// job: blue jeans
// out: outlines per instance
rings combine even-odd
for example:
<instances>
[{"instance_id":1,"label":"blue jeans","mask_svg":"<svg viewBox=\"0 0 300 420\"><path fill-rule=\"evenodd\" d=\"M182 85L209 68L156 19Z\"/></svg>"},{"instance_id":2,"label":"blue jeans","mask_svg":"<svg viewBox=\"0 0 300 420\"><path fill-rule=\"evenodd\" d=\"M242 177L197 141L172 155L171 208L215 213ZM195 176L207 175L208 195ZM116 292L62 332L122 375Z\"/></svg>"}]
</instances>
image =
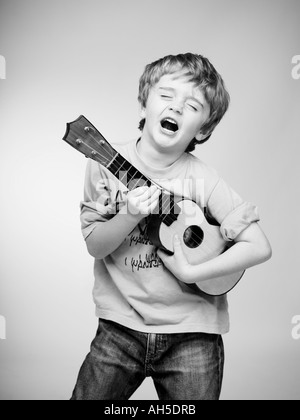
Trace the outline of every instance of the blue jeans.
<instances>
[{"instance_id":1,"label":"blue jeans","mask_svg":"<svg viewBox=\"0 0 300 420\"><path fill-rule=\"evenodd\" d=\"M220 395L223 375L224 356L223 341L221 336L213 334L197 333L163 334L148 334L132 330L110 321L100 320L96 336L91 345L91 350L81 367L76 385L71 400L128 400L148 375L152 377L158 396L160 400L218 400Z\"/></svg>"}]
</instances>

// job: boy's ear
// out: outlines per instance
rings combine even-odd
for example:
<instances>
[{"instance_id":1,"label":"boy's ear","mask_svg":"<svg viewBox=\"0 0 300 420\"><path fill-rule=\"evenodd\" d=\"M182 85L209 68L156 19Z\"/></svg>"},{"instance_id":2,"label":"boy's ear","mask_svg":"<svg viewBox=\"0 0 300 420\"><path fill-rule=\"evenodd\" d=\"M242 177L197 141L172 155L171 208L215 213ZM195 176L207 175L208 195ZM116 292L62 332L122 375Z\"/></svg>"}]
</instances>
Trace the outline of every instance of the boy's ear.
<instances>
[{"instance_id":1,"label":"boy's ear","mask_svg":"<svg viewBox=\"0 0 300 420\"><path fill-rule=\"evenodd\" d=\"M143 119L145 119L146 115L146 111L144 107L141 107L140 113L140 117Z\"/></svg>"},{"instance_id":2,"label":"boy's ear","mask_svg":"<svg viewBox=\"0 0 300 420\"><path fill-rule=\"evenodd\" d=\"M205 134L200 131L196 134L196 136L195 137L197 141L201 141L205 139L205 138L209 136L209 134L205 133Z\"/></svg>"}]
</instances>

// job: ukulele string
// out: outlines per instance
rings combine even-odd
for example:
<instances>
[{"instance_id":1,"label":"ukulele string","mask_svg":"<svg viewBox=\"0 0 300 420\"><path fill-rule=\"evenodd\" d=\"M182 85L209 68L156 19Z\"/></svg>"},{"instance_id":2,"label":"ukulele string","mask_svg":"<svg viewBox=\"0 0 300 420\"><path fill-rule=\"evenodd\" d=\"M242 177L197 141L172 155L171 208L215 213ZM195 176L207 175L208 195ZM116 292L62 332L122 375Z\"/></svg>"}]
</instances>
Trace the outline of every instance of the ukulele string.
<instances>
[{"instance_id":1,"label":"ukulele string","mask_svg":"<svg viewBox=\"0 0 300 420\"><path fill-rule=\"evenodd\" d=\"M137 175L139 176L136 180L136 186L133 186L131 189L137 188L138 185L143 186L147 186L148 183L154 185L151 180L146 177L139 171L130 164L130 169L127 170L123 177L119 177L119 180L125 184L127 184L134 181ZM161 214L167 217L172 215L172 211L174 210L176 205L175 201L170 198L166 194L162 196L161 207ZM124 164L124 161L119 162L117 157L116 157L111 165L109 165L113 170L115 172L120 171L120 170ZM135 171L132 175L129 172L131 168ZM127 176L128 172L129 173L129 183ZM140 181L142 181L143 185L140 185ZM126 178L126 183L124 179L124 178ZM119 159L122 159L121 156Z\"/></svg>"},{"instance_id":2,"label":"ukulele string","mask_svg":"<svg viewBox=\"0 0 300 420\"><path fill-rule=\"evenodd\" d=\"M144 183L143 186L149 184L155 185L151 180L144 175L128 162L128 164L130 165L130 169L125 171L127 172L119 179L123 184L127 184L135 179L136 175L142 175L137 178L137 186L141 180ZM123 165L127 162L124 158L120 157L120 159L122 158L124 162L118 162L118 155L121 156L116 150L117 155L113 155L111 150L105 150L108 155L109 155L109 159L105 158L107 161L106 167L110 166L114 172L120 171ZM170 214L174 209L176 205L175 201L171 199L168 195L164 195L166 196L162 198L162 214L166 215L166 217L171 215ZM135 170L134 174L130 176L129 182L125 182L124 178L131 169ZM90 135L98 145L98 140L90 133ZM87 145L93 152L94 149L88 145ZM171 201L171 204L168 202ZM133 189L137 187L131 188Z\"/></svg>"},{"instance_id":3,"label":"ukulele string","mask_svg":"<svg viewBox=\"0 0 300 420\"><path fill-rule=\"evenodd\" d=\"M122 156L116 151L117 155L114 156L110 150L106 151L111 159L105 158L108 161L107 166L110 166L115 172L120 171L121 167L127 162L123 157L123 162L119 162L117 166L118 160L118 156ZM137 185L139 181L143 181L145 186L149 182L154 185L151 180L144 175L128 162L130 166L129 170L132 169L136 172L130 177L132 182L136 174L141 174L143 178L139 177L137 180ZM166 214L169 205L168 201L168 196L166 194L167 200L166 198L165 208L162 202L162 214L165 214L165 218L172 216L170 212L174 209L176 204L175 201L170 198L171 202L171 205L168 212ZM194 232L193 238L201 243L203 238L199 236ZM128 169L123 177L119 180L125 185L123 178L128 174ZM99 144L95 137L90 133L89 134L97 144ZM85 143L85 144L91 151L96 152L92 147ZM97 153L101 154L98 151Z\"/></svg>"}]
</instances>

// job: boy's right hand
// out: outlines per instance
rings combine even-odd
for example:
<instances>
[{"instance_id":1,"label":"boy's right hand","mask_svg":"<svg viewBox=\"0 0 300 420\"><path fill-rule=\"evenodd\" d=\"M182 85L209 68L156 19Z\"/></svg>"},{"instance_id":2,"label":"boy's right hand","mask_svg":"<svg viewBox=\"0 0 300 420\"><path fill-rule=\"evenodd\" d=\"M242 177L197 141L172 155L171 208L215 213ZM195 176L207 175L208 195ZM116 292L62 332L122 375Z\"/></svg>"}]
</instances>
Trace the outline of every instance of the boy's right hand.
<instances>
[{"instance_id":1,"label":"boy's right hand","mask_svg":"<svg viewBox=\"0 0 300 420\"><path fill-rule=\"evenodd\" d=\"M139 187L127 193L126 201L125 205L122 209L122 213L126 212L128 214L132 216L136 219L138 223L144 218L151 214L154 210L158 204L161 191L159 188L154 185L150 187L145 186L143 187Z\"/></svg>"}]
</instances>

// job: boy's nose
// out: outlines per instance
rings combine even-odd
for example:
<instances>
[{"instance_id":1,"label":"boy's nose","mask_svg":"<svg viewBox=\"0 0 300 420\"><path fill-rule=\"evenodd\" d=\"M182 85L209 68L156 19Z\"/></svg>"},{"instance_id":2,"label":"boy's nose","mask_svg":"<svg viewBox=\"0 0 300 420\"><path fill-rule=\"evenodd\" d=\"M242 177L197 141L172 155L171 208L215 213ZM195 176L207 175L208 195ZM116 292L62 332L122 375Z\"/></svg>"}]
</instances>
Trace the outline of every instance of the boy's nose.
<instances>
[{"instance_id":1,"label":"boy's nose","mask_svg":"<svg viewBox=\"0 0 300 420\"><path fill-rule=\"evenodd\" d=\"M174 103L170 105L169 108L171 110L176 113L181 114L182 114L183 108L184 107L180 104L178 103Z\"/></svg>"}]
</instances>

